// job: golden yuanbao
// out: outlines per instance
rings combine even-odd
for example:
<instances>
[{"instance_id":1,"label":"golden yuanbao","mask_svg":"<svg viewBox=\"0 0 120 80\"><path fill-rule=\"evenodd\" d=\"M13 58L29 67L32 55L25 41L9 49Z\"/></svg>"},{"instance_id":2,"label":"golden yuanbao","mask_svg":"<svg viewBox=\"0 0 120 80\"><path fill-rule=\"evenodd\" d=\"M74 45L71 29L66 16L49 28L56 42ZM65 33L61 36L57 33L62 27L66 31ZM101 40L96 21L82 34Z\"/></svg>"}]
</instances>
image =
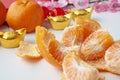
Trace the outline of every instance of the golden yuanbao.
<instances>
[{"instance_id":1,"label":"golden yuanbao","mask_svg":"<svg viewBox=\"0 0 120 80\"><path fill-rule=\"evenodd\" d=\"M24 28L14 31L2 32L0 32L0 42L3 47L7 48L11 48L18 47L20 42L20 41L24 40L25 35L26 33L26 29Z\"/></svg>"},{"instance_id":2,"label":"golden yuanbao","mask_svg":"<svg viewBox=\"0 0 120 80\"><path fill-rule=\"evenodd\" d=\"M73 19L77 17L83 17L90 18L92 13L93 9L91 6L90 8L82 9L78 10L72 9L68 11L72 13L72 17Z\"/></svg>"},{"instance_id":3,"label":"golden yuanbao","mask_svg":"<svg viewBox=\"0 0 120 80\"><path fill-rule=\"evenodd\" d=\"M62 16L54 16L56 17L52 16L48 16L49 21L53 29L57 30L61 30L64 29L64 28L69 26L71 21L71 14L70 13Z\"/></svg>"}]
</instances>

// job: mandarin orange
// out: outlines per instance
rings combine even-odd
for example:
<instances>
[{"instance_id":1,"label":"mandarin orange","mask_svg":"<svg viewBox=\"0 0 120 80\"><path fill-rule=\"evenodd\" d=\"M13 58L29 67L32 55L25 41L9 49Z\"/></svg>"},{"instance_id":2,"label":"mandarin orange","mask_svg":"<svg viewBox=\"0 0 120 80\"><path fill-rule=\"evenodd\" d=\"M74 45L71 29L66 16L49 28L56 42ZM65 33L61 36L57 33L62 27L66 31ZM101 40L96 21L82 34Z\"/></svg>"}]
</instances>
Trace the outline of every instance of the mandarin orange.
<instances>
[{"instance_id":1,"label":"mandarin orange","mask_svg":"<svg viewBox=\"0 0 120 80\"><path fill-rule=\"evenodd\" d=\"M111 46L114 42L112 36L109 34L110 33L103 29L98 29L98 30L94 32L87 37L83 43L81 47L81 51L80 56L85 60L93 60L98 59L104 56L105 52L109 46Z\"/></svg>"},{"instance_id":2,"label":"mandarin orange","mask_svg":"<svg viewBox=\"0 0 120 80\"><path fill-rule=\"evenodd\" d=\"M116 41L105 51L105 54L103 58L91 61L88 60L87 63L95 67L99 70L106 71L116 74L120 75L120 66L117 64L120 64L120 52L119 54L120 50L120 40Z\"/></svg>"},{"instance_id":3,"label":"mandarin orange","mask_svg":"<svg viewBox=\"0 0 120 80\"><path fill-rule=\"evenodd\" d=\"M32 0L16 0L16 1L12 3L8 9L7 15L6 18L7 22L9 26L16 30L17 29L22 28L26 28L27 30L27 32L32 32L34 31L36 26L39 25L41 25L43 23L44 17L44 13L41 6Z\"/></svg>"},{"instance_id":4,"label":"mandarin orange","mask_svg":"<svg viewBox=\"0 0 120 80\"><path fill-rule=\"evenodd\" d=\"M62 69L62 62L64 58L65 55L71 52L74 52L79 53L80 47L79 45L71 46L69 47L65 46L55 39L55 36L53 34L43 27L39 27L39 25L36 29L36 42L40 51L41 51L41 54L43 57L44 58L51 64L56 67Z\"/></svg>"},{"instance_id":5,"label":"mandarin orange","mask_svg":"<svg viewBox=\"0 0 120 80\"><path fill-rule=\"evenodd\" d=\"M66 55L63 61L63 65L62 63L63 69L63 73L65 74L63 74L61 79L66 80L99 80L100 77L99 74L98 70L92 66L91 66L85 62L81 59L80 58L77 54L76 56L76 53L70 53Z\"/></svg>"},{"instance_id":6,"label":"mandarin orange","mask_svg":"<svg viewBox=\"0 0 120 80\"><path fill-rule=\"evenodd\" d=\"M120 62L120 40L117 41L106 50L105 57L105 62L106 64L105 69L113 73L118 74L120 75L120 64L119 66Z\"/></svg>"},{"instance_id":7,"label":"mandarin orange","mask_svg":"<svg viewBox=\"0 0 120 80\"><path fill-rule=\"evenodd\" d=\"M93 66L99 70L100 71L107 71L105 68L106 63L105 62L104 57L102 57L102 58L94 60L89 60L85 61L90 65Z\"/></svg>"},{"instance_id":8,"label":"mandarin orange","mask_svg":"<svg viewBox=\"0 0 120 80\"><path fill-rule=\"evenodd\" d=\"M61 63L60 63L51 55L49 51L49 47L48 47L51 40L55 39L55 38L54 34L53 34L43 27L37 26L36 29L35 33L36 31L36 43L38 47L38 48L40 51L43 58L45 59L51 64L56 67L60 69L62 69L62 67Z\"/></svg>"},{"instance_id":9,"label":"mandarin orange","mask_svg":"<svg viewBox=\"0 0 120 80\"><path fill-rule=\"evenodd\" d=\"M101 28L100 24L96 21L94 20L82 17L76 17L75 20L75 24L78 25L85 27L84 28L84 40L86 38L92 33L97 30Z\"/></svg>"},{"instance_id":10,"label":"mandarin orange","mask_svg":"<svg viewBox=\"0 0 120 80\"><path fill-rule=\"evenodd\" d=\"M63 45L68 46L81 45L82 41L83 43L84 35L84 27L83 26L75 25L77 26L66 27L63 32L61 42Z\"/></svg>"},{"instance_id":11,"label":"mandarin orange","mask_svg":"<svg viewBox=\"0 0 120 80\"><path fill-rule=\"evenodd\" d=\"M51 40L49 46L49 51L52 56L60 63L62 64L62 62L64 58L66 55L67 54L72 53L70 52L75 52L79 54L80 50L80 46L79 45L69 46L70 47L62 45L61 43L56 40Z\"/></svg>"}]
</instances>

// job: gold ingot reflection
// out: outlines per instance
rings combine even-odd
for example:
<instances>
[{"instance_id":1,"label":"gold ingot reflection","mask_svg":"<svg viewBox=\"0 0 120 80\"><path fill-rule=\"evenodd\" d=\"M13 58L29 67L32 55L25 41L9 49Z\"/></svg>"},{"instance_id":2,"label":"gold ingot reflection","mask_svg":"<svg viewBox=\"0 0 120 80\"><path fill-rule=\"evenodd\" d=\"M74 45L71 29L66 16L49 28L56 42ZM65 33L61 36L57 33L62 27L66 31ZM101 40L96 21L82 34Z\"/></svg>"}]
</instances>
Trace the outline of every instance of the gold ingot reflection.
<instances>
[{"instance_id":1,"label":"gold ingot reflection","mask_svg":"<svg viewBox=\"0 0 120 80\"><path fill-rule=\"evenodd\" d=\"M6 48L14 48L19 46L20 41L23 41L26 33L26 29L24 28L14 31L2 32L0 32L0 40L1 46L5 47Z\"/></svg>"},{"instance_id":2,"label":"gold ingot reflection","mask_svg":"<svg viewBox=\"0 0 120 80\"><path fill-rule=\"evenodd\" d=\"M6 32L3 34L3 38L7 40L14 39L18 36L16 35L20 35L16 32L14 31L8 31L10 32Z\"/></svg>"},{"instance_id":3,"label":"gold ingot reflection","mask_svg":"<svg viewBox=\"0 0 120 80\"><path fill-rule=\"evenodd\" d=\"M72 13L72 18L75 19L77 17L81 17L90 18L92 14L93 8L91 6L90 8L77 10L72 9L68 11Z\"/></svg>"},{"instance_id":4,"label":"gold ingot reflection","mask_svg":"<svg viewBox=\"0 0 120 80\"><path fill-rule=\"evenodd\" d=\"M52 16L48 16L48 19L53 29L58 30L62 30L66 27L68 27L71 21L71 13L61 16L54 16L56 17Z\"/></svg>"}]
</instances>

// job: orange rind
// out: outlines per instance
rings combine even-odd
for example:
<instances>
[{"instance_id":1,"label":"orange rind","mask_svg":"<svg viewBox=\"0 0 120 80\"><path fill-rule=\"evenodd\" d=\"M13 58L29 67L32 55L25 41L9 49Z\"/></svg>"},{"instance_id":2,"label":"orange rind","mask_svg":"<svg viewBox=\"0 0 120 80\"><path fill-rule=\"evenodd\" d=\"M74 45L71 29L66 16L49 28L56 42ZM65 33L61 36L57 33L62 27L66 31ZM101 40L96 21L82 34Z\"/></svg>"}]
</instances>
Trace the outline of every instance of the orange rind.
<instances>
[{"instance_id":1,"label":"orange rind","mask_svg":"<svg viewBox=\"0 0 120 80\"><path fill-rule=\"evenodd\" d=\"M24 58L42 58L41 53L36 45L33 45L29 43L21 41L20 44L20 45L17 50L17 56Z\"/></svg>"},{"instance_id":2,"label":"orange rind","mask_svg":"<svg viewBox=\"0 0 120 80\"><path fill-rule=\"evenodd\" d=\"M36 27L36 42L40 51L41 51L41 54L43 57L45 59L51 64L60 69L62 69L62 64L63 60L66 55L67 54L71 52L75 52L79 54L80 50L80 45L77 45L77 44L73 46L66 46L58 41L59 40L56 40L54 35L46 29L43 27L38 27L40 26Z\"/></svg>"},{"instance_id":3,"label":"orange rind","mask_svg":"<svg viewBox=\"0 0 120 80\"><path fill-rule=\"evenodd\" d=\"M52 55L49 51L49 48L48 48L50 41L55 39L55 37L51 32L47 32L49 31L43 27L37 26L36 29L36 43L38 47L38 48L41 52L42 57L46 60L51 64L56 67L60 69L62 69L62 67L61 63L58 62Z\"/></svg>"}]
</instances>

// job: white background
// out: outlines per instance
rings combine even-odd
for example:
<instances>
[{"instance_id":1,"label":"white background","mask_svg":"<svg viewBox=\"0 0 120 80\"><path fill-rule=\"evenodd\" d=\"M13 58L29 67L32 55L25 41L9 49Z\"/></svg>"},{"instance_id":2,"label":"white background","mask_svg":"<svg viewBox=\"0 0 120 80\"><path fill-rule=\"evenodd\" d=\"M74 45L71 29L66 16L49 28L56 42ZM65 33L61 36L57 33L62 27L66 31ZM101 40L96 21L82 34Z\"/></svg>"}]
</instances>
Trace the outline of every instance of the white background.
<instances>
[{"instance_id":1,"label":"white background","mask_svg":"<svg viewBox=\"0 0 120 80\"><path fill-rule=\"evenodd\" d=\"M44 60L45 59L39 60L40 59L31 60L23 59L16 56L16 52L17 48L7 49L0 46L0 80L60 80L60 76L62 71L59 70L54 67ZM113 36L114 40L119 40L120 38L120 12L116 13L105 12L101 13L97 13L93 12L92 19L96 20L100 23L102 27L109 31L112 36ZM28 33L25 37L25 41L34 44L35 42L35 34L33 33L29 34ZM106 80L120 80L120 76L111 74L109 73L104 73L106 77ZM57 31L50 29L56 36L59 41L61 36L62 31ZM8 30L8 28L2 27L1 26L0 30Z\"/></svg>"}]
</instances>

